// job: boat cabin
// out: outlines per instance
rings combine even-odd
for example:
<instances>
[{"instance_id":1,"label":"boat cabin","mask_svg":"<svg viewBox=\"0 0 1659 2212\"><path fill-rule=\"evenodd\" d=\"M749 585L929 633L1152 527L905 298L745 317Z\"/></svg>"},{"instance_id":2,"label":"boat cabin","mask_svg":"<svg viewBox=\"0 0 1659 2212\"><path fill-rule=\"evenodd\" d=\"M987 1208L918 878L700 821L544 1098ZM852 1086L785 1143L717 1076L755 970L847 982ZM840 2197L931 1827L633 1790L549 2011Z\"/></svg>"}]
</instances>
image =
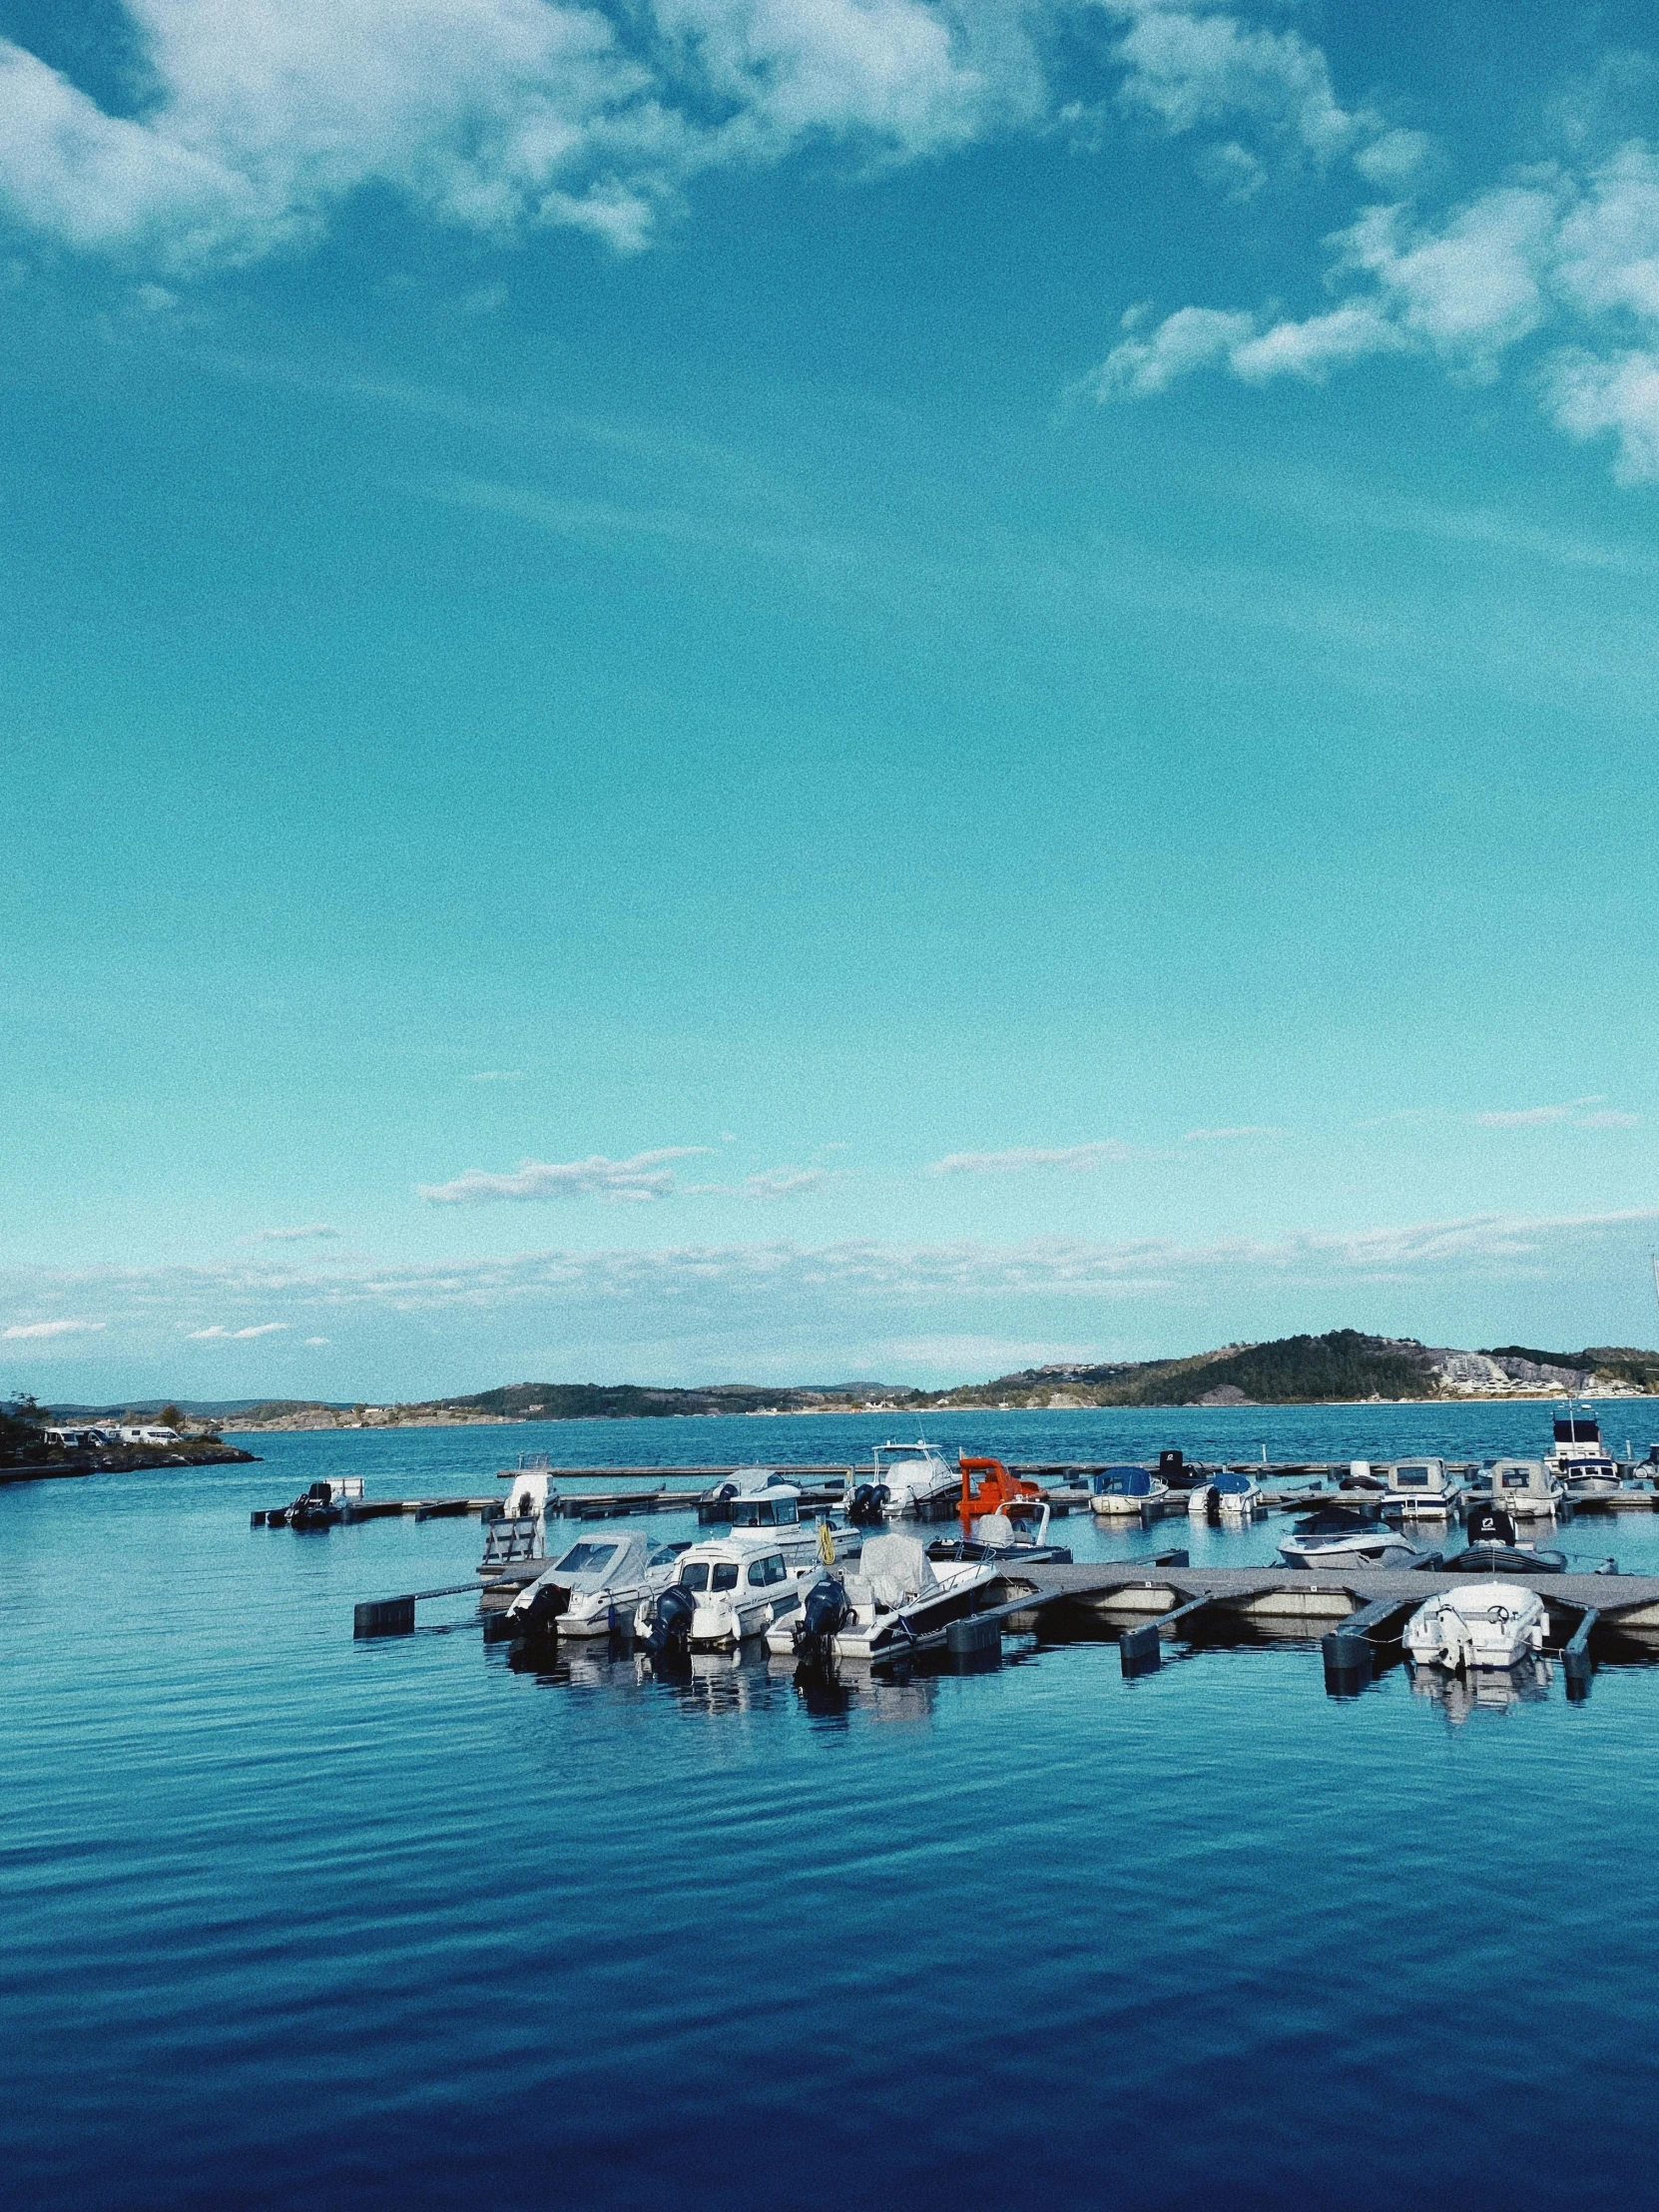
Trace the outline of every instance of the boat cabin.
<instances>
[{"instance_id":1,"label":"boat cabin","mask_svg":"<svg viewBox=\"0 0 1659 2212\"><path fill-rule=\"evenodd\" d=\"M800 1523L800 1491L788 1485L777 1485L758 1492L737 1495L731 1501L731 1522L734 1532L796 1526Z\"/></svg>"},{"instance_id":2,"label":"boat cabin","mask_svg":"<svg viewBox=\"0 0 1659 2212\"><path fill-rule=\"evenodd\" d=\"M1413 1517L1419 1514L1434 1516L1449 1515L1455 1508L1463 1486L1448 1477L1444 1461L1437 1457L1397 1461L1386 1469L1386 1491L1381 1502L1383 1511Z\"/></svg>"},{"instance_id":3,"label":"boat cabin","mask_svg":"<svg viewBox=\"0 0 1659 2212\"><path fill-rule=\"evenodd\" d=\"M1585 1408L1571 1406L1556 1415L1553 1422L1553 1448L1550 1456L1557 1460L1598 1459L1607 1456L1597 1417Z\"/></svg>"}]
</instances>

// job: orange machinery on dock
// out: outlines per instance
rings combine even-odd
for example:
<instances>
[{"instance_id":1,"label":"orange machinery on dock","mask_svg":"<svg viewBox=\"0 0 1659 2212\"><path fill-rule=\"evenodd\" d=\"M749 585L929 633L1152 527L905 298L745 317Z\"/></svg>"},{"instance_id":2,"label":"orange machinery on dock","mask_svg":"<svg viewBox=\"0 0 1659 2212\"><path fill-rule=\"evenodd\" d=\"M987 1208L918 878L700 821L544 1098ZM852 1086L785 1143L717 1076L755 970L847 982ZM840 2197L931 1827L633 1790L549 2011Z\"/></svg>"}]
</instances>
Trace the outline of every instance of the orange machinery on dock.
<instances>
[{"instance_id":1,"label":"orange machinery on dock","mask_svg":"<svg viewBox=\"0 0 1659 2212\"><path fill-rule=\"evenodd\" d=\"M1015 1506L1042 1502L1043 1492L1037 1483L1011 1474L1000 1460L993 1457L960 1456L959 1463L962 1481L962 1492L959 1509L964 1538L971 1536L971 1525L975 1519L995 1513L1011 1516ZM977 1488L971 1487L971 1479L976 1473L980 1478Z\"/></svg>"}]
</instances>

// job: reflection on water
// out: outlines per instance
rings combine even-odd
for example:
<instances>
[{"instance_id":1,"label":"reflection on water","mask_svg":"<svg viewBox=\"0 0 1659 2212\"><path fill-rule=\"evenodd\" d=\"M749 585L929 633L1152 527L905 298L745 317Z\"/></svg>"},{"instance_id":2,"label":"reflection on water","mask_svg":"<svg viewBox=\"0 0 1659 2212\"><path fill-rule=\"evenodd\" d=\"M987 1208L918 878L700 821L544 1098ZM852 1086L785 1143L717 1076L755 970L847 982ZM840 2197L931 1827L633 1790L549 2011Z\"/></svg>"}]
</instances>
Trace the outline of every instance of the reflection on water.
<instances>
[{"instance_id":1,"label":"reflection on water","mask_svg":"<svg viewBox=\"0 0 1659 2212\"><path fill-rule=\"evenodd\" d=\"M1460 1726L1476 1714L1503 1714L1519 1703L1540 1703L1548 1698L1555 1671L1551 1660L1537 1656L1510 1669L1475 1669L1454 1675L1436 1667L1405 1662L1404 1670L1414 1698L1438 1705L1449 1725Z\"/></svg>"}]
</instances>

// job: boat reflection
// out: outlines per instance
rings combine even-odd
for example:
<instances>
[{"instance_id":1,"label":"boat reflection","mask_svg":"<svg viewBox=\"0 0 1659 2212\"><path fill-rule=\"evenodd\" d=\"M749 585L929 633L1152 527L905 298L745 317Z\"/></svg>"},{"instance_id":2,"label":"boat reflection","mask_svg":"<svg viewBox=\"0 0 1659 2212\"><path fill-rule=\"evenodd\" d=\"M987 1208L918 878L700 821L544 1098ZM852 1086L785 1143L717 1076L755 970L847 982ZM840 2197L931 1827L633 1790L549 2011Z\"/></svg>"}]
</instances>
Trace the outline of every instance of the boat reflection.
<instances>
[{"instance_id":1,"label":"boat reflection","mask_svg":"<svg viewBox=\"0 0 1659 2212\"><path fill-rule=\"evenodd\" d=\"M1461 1726L1477 1713L1504 1713L1517 1704L1547 1702L1554 1675L1553 1662L1540 1656L1506 1669L1478 1669L1453 1674L1431 1665L1405 1664L1413 1696L1439 1706L1449 1726Z\"/></svg>"}]
</instances>

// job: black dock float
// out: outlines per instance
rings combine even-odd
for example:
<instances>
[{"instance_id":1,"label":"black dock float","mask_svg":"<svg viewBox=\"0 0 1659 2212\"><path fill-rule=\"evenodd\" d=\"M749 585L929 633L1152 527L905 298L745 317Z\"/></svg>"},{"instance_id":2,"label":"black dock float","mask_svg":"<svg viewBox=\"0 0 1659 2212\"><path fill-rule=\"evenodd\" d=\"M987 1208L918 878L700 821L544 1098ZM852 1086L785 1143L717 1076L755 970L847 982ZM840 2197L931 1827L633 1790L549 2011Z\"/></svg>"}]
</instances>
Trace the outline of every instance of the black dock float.
<instances>
[{"instance_id":1,"label":"black dock float","mask_svg":"<svg viewBox=\"0 0 1659 2212\"><path fill-rule=\"evenodd\" d=\"M1413 1608L1414 1601L1383 1597L1357 1609L1336 1630L1326 1633L1321 1640L1327 1690L1336 1697L1356 1695L1370 1683L1377 1663L1373 1638L1391 1640L1382 1635L1388 1623Z\"/></svg>"},{"instance_id":2,"label":"black dock float","mask_svg":"<svg viewBox=\"0 0 1659 2212\"><path fill-rule=\"evenodd\" d=\"M1160 1631L1178 1621L1215 1604L1216 1599L1207 1595L1191 1599L1144 1624L1123 1632L1119 1640L1120 1659L1123 1676L1128 1679L1157 1670L1161 1664Z\"/></svg>"},{"instance_id":3,"label":"black dock float","mask_svg":"<svg viewBox=\"0 0 1659 2212\"><path fill-rule=\"evenodd\" d=\"M1588 1640L1599 1618L1598 1608L1585 1607L1577 1628L1560 1653L1568 1700L1579 1701L1588 1696L1593 1667Z\"/></svg>"},{"instance_id":4,"label":"black dock float","mask_svg":"<svg viewBox=\"0 0 1659 2212\"><path fill-rule=\"evenodd\" d=\"M415 1625L415 1605L420 1600L476 1592L481 1586L476 1579L471 1582L411 1593L375 1601L358 1601L353 1610L353 1637L359 1638L412 1633Z\"/></svg>"}]
</instances>

